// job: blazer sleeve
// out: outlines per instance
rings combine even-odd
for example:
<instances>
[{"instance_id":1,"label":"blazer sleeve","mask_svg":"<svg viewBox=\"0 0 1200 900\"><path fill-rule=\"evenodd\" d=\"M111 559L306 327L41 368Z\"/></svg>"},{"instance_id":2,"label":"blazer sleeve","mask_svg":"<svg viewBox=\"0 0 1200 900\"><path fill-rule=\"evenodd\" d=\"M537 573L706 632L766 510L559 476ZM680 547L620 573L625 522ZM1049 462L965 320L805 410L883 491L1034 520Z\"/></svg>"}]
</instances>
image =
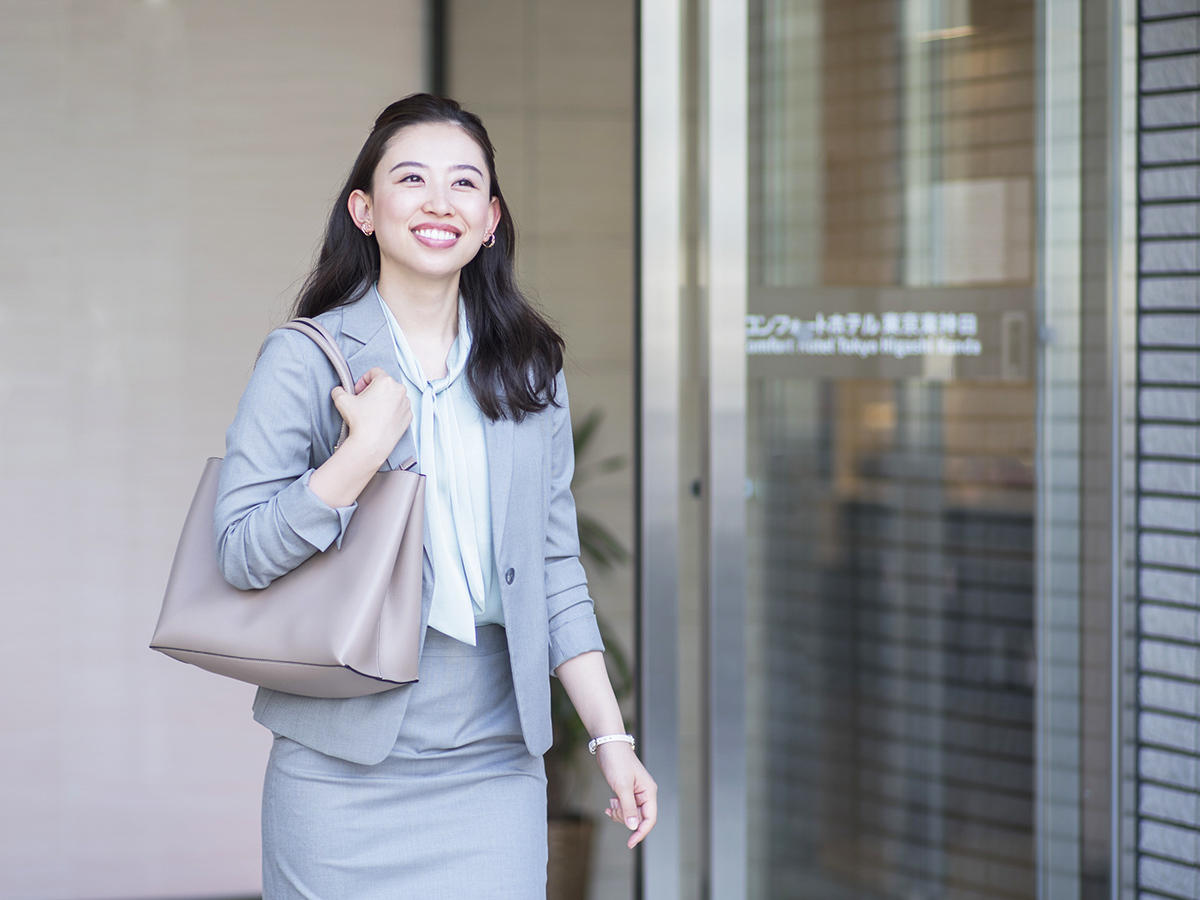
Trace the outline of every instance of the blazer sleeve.
<instances>
[{"instance_id":1,"label":"blazer sleeve","mask_svg":"<svg viewBox=\"0 0 1200 900\"><path fill-rule=\"evenodd\" d=\"M574 450L567 391L564 376L560 371L556 385L557 406L548 408L550 436L548 499L548 520L545 549L545 587L549 620L550 666L551 673L564 662L585 652L604 649L580 557L576 508L570 486L574 471Z\"/></svg>"},{"instance_id":2,"label":"blazer sleeve","mask_svg":"<svg viewBox=\"0 0 1200 900\"><path fill-rule=\"evenodd\" d=\"M329 367L322 353L306 336L283 329L269 335L226 437L226 455L222 461L214 524L219 565L228 583L242 590L262 588L341 538L357 505L333 509L313 493L307 484L312 473L316 430L315 406L324 387L315 374Z\"/></svg>"}]
</instances>

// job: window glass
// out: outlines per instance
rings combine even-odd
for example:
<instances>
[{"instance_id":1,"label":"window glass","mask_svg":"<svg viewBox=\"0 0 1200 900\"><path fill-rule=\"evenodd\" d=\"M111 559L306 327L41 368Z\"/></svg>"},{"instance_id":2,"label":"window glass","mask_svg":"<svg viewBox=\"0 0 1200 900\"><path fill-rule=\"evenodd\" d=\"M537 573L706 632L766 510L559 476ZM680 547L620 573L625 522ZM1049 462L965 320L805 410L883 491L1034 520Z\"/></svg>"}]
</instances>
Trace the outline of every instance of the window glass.
<instances>
[{"instance_id":1,"label":"window glass","mask_svg":"<svg viewBox=\"0 0 1200 900\"><path fill-rule=\"evenodd\" d=\"M1037 396L1034 359L1036 134L1034 4L1017 0L758 0L751 4L750 280L748 320L748 587L749 871L752 897L1032 897L1035 893L1035 472Z\"/></svg>"}]
</instances>

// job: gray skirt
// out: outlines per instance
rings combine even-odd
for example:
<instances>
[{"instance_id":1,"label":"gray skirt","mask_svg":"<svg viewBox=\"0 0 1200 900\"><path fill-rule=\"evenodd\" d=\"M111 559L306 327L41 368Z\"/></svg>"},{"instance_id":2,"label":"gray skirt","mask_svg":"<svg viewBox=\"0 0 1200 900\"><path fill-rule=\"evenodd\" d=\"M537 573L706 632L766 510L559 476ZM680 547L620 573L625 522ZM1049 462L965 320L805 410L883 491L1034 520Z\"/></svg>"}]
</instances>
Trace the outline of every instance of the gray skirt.
<instances>
[{"instance_id":1,"label":"gray skirt","mask_svg":"<svg viewBox=\"0 0 1200 900\"><path fill-rule=\"evenodd\" d=\"M375 900L493 898L497 900L544 900L546 877L546 785L542 758L531 756L524 744L515 698L504 629L499 626L479 627L475 648L428 629L420 666L420 681L415 685L396 744L387 759L375 766L360 765L322 754L277 734L266 770L262 811L264 900Z\"/></svg>"}]
</instances>

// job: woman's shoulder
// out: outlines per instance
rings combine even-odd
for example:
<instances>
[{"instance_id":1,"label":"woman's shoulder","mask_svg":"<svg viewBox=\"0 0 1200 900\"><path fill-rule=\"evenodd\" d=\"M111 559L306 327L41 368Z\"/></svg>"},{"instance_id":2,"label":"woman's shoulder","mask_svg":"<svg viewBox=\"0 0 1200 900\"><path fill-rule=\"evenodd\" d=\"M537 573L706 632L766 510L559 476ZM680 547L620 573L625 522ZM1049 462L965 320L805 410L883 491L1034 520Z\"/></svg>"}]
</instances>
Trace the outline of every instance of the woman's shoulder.
<instances>
[{"instance_id":1,"label":"woman's shoulder","mask_svg":"<svg viewBox=\"0 0 1200 900\"><path fill-rule=\"evenodd\" d=\"M349 302L321 313L313 318L335 337L340 337L347 310L367 301L369 295L363 295Z\"/></svg>"},{"instance_id":2,"label":"woman's shoulder","mask_svg":"<svg viewBox=\"0 0 1200 900\"><path fill-rule=\"evenodd\" d=\"M327 381L336 383L337 376L320 346L311 338L297 330L281 326L271 331L264 340L255 367L255 375L276 382L321 386ZM342 318L338 310L331 310L313 318L327 331L344 353L346 352L341 327Z\"/></svg>"},{"instance_id":3,"label":"woman's shoulder","mask_svg":"<svg viewBox=\"0 0 1200 900\"><path fill-rule=\"evenodd\" d=\"M293 372L299 374L311 368L319 358L324 358L324 354L313 340L297 331L281 326L271 331L264 340L255 365L256 372Z\"/></svg>"}]
</instances>

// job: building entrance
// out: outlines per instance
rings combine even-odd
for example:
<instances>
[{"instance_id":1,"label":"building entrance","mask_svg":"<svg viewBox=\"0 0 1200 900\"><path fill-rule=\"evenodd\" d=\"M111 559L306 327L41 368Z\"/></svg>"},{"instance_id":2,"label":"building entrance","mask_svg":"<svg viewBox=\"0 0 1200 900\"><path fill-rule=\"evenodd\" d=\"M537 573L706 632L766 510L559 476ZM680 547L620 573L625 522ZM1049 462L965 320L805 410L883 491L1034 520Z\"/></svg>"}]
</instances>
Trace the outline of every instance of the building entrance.
<instances>
[{"instance_id":1,"label":"building entrance","mask_svg":"<svg viewBox=\"0 0 1200 900\"><path fill-rule=\"evenodd\" d=\"M747 357L746 655L748 876L751 897L900 898L1035 896L1035 373L1033 368L1035 156L1034 4L1028 3L760 0L750 5L749 206Z\"/></svg>"},{"instance_id":2,"label":"building entrance","mask_svg":"<svg viewBox=\"0 0 1200 900\"><path fill-rule=\"evenodd\" d=\"M1091 201L1084 196L1084 9L1075 0L735 0L644 6L641 41L641 724L647 758L664 791L662 838L643 852L646 896L907 900L1080 897L1082 860L1099 872L1107 843L1107 717L1111 653L1084 632L1085 577L1093 620L1114 608L1102 591L1114 557L1086 541L1082 517L1083 421L1109 411L1082 407L1086 349L1080 345L1085 266L1102 263L1082 250Z\"/></svg>"}]
</instances>

